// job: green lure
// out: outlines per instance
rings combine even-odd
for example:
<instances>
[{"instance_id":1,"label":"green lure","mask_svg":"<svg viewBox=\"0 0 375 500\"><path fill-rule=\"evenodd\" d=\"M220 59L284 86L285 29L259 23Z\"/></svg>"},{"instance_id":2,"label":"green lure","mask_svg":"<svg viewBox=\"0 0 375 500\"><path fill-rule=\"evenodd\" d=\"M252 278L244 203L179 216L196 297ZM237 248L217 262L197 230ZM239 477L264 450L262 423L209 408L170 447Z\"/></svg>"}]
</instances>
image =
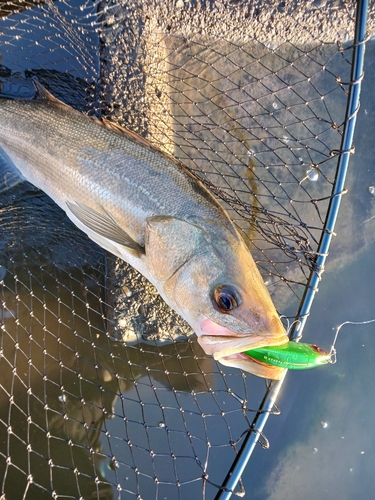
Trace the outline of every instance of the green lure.
<instances>
[{"instance_id":1,"label":"green lure","mask_svg":"<svg viewBox=\"0 0 375 500\"><path fill-rule=\"evenodd\" d=\"M270 346L246 351L243 353L254 359L263 363L293 370L299 370L308 369L329 363L331 359L331 355L316 345L303 343L289 342L279 346Z\"/></svg>"}]
</instances>

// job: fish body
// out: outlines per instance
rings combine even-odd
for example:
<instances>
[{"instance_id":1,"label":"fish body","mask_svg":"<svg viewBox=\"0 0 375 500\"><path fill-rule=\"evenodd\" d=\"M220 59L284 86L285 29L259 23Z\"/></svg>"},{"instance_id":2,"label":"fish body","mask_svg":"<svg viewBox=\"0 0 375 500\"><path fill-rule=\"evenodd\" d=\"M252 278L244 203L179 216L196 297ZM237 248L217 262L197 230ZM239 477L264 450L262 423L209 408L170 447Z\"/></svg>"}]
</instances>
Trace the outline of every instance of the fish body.
<instances>
[{"instance_id":1,"label":"fish body","mask_svg":"<svg viewBox=\"0 0 375 500\"><path fill-rule=\"evenodd\" d=\"M139 136L116 125L90 118L57 100L38 84L39 99L31 101L0 98L0 130L1 166L7 159L7 176L13 180L15 175L21 176L49 195L66 213L71 220L93 240L106 250L128 262L154 284L165 301L190 324L198 336L198 341L206 353L231 366L238 366L236 354L252 348L287 343L288 338L248 247L224 210L204 186L186 168ZM241 368L264 377L259 366L248 357L246 363L240 362Z\"/></svg>"}]
</instances>

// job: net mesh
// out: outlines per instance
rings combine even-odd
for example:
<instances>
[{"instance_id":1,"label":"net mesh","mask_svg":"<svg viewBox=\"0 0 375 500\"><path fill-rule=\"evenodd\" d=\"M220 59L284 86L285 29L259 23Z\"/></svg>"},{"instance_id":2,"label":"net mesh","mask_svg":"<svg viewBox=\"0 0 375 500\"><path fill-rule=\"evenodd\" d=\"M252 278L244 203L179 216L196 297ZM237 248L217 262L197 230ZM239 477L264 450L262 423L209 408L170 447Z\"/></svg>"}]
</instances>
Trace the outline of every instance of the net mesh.
<instances>
[{"instance_id":1,"label":"net mesh","mask_svg":"<svg viewBox=\"0 0 375 500\"><path fill-rule=\"evenodd\" d=\"M273 16L282 15L283 33L271 29L267 12L237 1L226 11L221 2L195 3L177 1L163 4L117 1L30 1L0 3L0 89L4 94L30 92L29 79L35 76L52 94L80 111L109 118L141 134L188 166L217 196L248 241L279 312L294 317L313 268L333 186L345 119L352 48L347 42L354 30L353 8L344 11L345 30L319 36L312 21L309 25L297 20L281 1ZM169 309L146 280L88 240L44 194L25 182L1 194L0 215L1 342L0 353L0 447L1 493L3 499L84 498L163 499L214 498L230 467L264 391L264 381L218 364L203 353L188 326Z\"/></svg>"}]
</instances>

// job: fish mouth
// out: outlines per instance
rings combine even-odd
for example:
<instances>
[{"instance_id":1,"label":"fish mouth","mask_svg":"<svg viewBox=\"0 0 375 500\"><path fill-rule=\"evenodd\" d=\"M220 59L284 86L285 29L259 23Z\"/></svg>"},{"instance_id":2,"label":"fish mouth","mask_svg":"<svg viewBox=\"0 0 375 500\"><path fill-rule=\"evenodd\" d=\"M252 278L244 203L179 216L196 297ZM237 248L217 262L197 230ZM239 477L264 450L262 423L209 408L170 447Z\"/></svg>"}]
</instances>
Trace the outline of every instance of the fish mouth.
<instances>
[{"instance_id":1,"label":"fish mouth","mask_svg":"<svg viewBox=\"0 0 375 500\"><path fill-rule=\"evenodd\" d=\"M284 329L277 332L261 331L250 333L243 333L233 332L223 326L216 329L211 335L203 331L198 337L198 342L206 353L213 356L214 359L227 366L235 367L258 376L276 380L280 380L283 376L286 370L280 367L268 365L248 356L243 352L259 348L270 346L280 346L290 341Z\"/></svg>"},{"instance_id":2,"label":"fish mouth","mask_svg":"<svg viewBox=\"0 0 375 500\"><path fill-rule=\"evenodd\" d=\"M206 319L201 325L200 331L198 335L198 342L207 354L213 355L216 360L220 360L221 358L241 353L248 350L270 346L278 346L287 343L289 339L285 331L282 327L277 331L262 330L254 332L237 332Z\"/></svg>"},{"instance_id":3,"label":"fish mouth","mask_svg":"<svg viewBox=\"0 0 375 500\"><path fill-rule=\"evenodd\" d=\"M198 337L198 342L207 354L212 354L215 360L220 360L221 358L243 353L252 349L260 348L270 346L278 346L287 343L289 339L285 332L282 334L276 335L269 332L257 332L259 333L240 335L236 334L226 335L207 335L205 334Z\"/></svg>"},{"instance_id":4,"label":"fish mouth","mask_svg":"<svg viewBox=\"0 0 375 500\"><path fill-rule=\"evenodd\" d=\"M254 375L264 378L274 380L281 380L286 372L286 368L281 368L277 366L269 365L246 355L246 354L239 353L233 355L221 357L218 361L223 365L237 368Z\"/></svg>"}]
</instances>

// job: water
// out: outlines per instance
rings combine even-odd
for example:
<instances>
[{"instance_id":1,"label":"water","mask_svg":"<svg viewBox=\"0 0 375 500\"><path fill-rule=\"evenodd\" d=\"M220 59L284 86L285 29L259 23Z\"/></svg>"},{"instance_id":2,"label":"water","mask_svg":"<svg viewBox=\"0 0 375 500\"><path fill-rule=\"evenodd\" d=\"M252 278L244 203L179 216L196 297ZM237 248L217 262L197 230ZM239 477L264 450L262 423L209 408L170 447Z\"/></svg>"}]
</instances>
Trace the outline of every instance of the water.
<instances>
[{"instance_id":1,"label":"water","mask_svg":"<svg viewBox=\"0 0 375 500\"><path fill-rule=\"evenodd\" d=\"M289 373L278 402L282 412L281 417L271 417L265 430L272 446L269 451L257 450L252 458L244 478L249 497L256 500L335 499L372 498L374 485L373 468L375 453L373 428L375 416L373 379L375 350L375 325L369 324L360 326L347 325L342 328L337 344L338 357L337 364L325 366L309 372ZM355 137L356 154L351 160L347 185L349 192L343 199L338 222L337 236L333 241L325 271L312 307L311 315L305 327L303 341L315 343L328 351L332 343L336 327L344 321L361 321L375 318L375 282L374 265L375 245L371 242L374 229L372 215L374 202L368 189L375 181L375 150L372 138L375 130L375 110L373 102L372 82L375 75L375 43L371 42L367 49L362 96ZM352 252L343 252L351 246Z\"/></svg>"}]
</instances>

